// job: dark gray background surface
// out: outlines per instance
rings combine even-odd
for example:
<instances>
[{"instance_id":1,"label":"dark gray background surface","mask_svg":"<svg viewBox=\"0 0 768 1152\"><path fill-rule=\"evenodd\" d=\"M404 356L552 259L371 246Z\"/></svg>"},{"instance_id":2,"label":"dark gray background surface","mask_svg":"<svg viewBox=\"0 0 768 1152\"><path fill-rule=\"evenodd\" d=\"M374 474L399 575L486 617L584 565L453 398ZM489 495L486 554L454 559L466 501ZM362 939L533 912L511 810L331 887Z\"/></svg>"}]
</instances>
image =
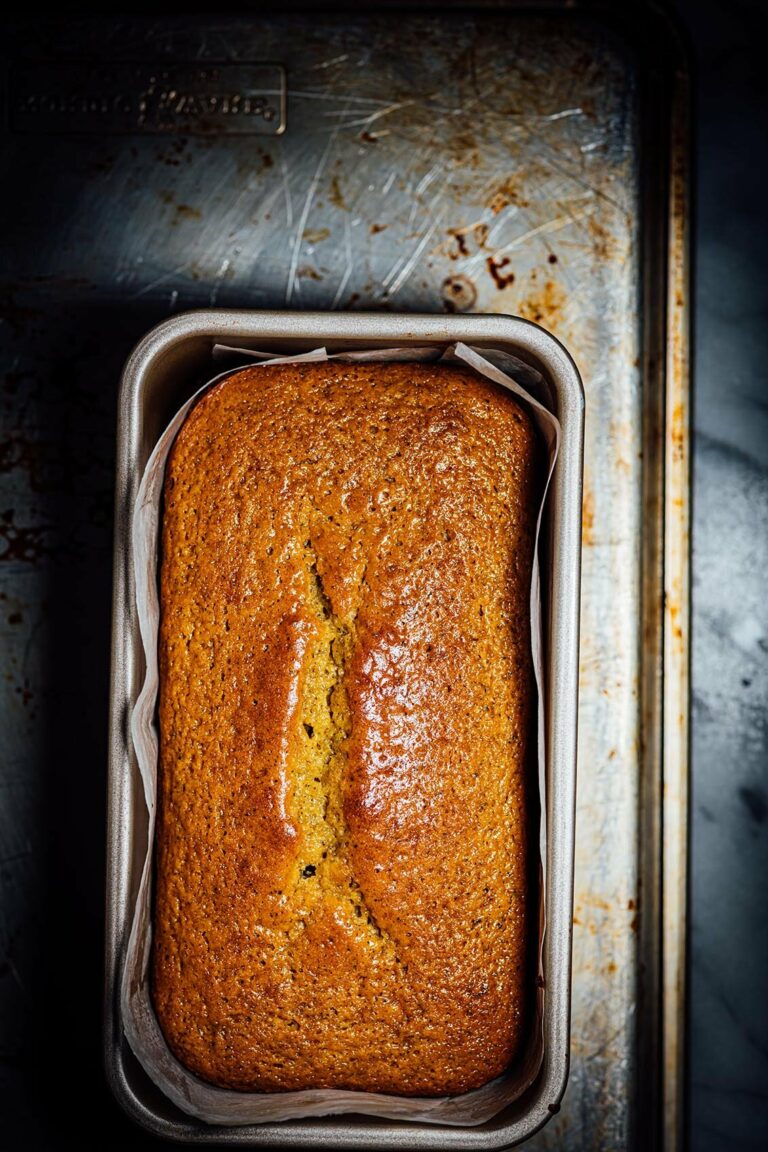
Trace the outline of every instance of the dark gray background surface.
<instances>
[{"instance_id":1,"label":"dark gray background surface","mask_svg":"<svg viewBox=\"0 0 768 1152\"><path fill-rule=\"evenodd\" d=\"M691 810L690 1085L690 1141L693 1152L744 1151L768 1148L768 766L768 449L768 224L764 186L768 170L768 94L764 48L765 3L760 0L679 0L678 9L696 49L696 92L695 341L693 591L693 761Z\"/></svg>"}]
</instances>

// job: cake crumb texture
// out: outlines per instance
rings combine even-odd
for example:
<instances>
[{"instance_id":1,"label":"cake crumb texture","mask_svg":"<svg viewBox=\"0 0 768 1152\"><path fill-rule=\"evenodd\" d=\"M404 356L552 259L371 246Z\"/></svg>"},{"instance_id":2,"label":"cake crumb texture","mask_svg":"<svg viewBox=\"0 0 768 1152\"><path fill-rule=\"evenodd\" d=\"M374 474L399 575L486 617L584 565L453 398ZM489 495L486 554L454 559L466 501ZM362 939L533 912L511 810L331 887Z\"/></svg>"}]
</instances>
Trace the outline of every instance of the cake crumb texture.
<instances>
[{"instance_id":1,"label":"cake crumb texture","mask_svg":"<svg viewBox=\"0 0 768 1152\"><path fill-rule=\"evenodd\" d=\"M212 388L194 407L175 441L167 466L162 529L160 661L160 757L152 991L159 1022L172 1051L193 1073L218 1085L253 1092L325 1087L424 1095L464 1092L500 1074L520 1049L529 1001L526 936L536 930L536 910L527 908L526 793L534 702L529 607L537 497L536 439L529 417L507 392L461 368L446 365L330 363L244 368Z\"/></svg>"}]
</instances>

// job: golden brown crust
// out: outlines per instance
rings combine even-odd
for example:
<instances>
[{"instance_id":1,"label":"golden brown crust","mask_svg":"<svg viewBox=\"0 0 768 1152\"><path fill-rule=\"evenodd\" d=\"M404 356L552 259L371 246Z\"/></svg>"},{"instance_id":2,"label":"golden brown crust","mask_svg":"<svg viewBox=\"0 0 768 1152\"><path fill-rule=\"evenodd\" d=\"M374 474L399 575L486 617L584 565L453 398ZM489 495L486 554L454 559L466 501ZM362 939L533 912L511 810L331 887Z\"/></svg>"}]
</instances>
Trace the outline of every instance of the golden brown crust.
<instances>
[{"instance_id":1,"label":"golden brown crust","mask_svg":"<svg viewBox=\"0 0 768 1152\"><path fill-rule=\"evenodd\" d=\"M163 1031L176 1056L197 1075L222 1086L261 1091L331 1087L410 1094L459 1093L500 1074L520 1048L524 1010L527 926L525 770L533 699L528 606L536 505L535 437L529 418L508 393L462 369L442 365L329 363L245 368L211 389L194 408L175 441L166 474L161 577L160 799L157 832L153 997Z\"/></svg>"}]
</instances>

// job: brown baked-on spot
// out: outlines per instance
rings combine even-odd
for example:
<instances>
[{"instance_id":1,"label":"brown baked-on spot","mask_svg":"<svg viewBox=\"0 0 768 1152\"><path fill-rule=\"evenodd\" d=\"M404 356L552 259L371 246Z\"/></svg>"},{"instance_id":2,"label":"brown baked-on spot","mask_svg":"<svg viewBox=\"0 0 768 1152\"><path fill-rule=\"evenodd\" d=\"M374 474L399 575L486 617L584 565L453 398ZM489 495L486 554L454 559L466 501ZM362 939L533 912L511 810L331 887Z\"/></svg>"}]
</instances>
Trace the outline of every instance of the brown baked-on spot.
<instances>
[{"instance_id":1,"label":"brown baked-on spot","mask_svg":"<svg viewBox=\"0 0 768 1152\"><path fill-rule=\"evenodd\" d=\"M515 275L513 271L509 270L511 263L511 258L503 256L497 258L489 256L486 262L489 272L499 290L502 290L515 281Z\"/></svg>"},{"instance_id":2,"label":"brown baked-on spot","mask_svg":"<svg viewBox=\"0 0 768 1152\"><path fill-rule=\"evenodd\" d=\"M464 275L457 275L446 278L443 283L442 290L443 305L448 312L464 312L472 308L476 302L477 296L477 290L471 279Z\"/></svg>"},{"instance_id":3,"label":"brown baked-on spot","mask_svg":"<svg viewBox=\"0 0 768 1152\"><path fill-rule=\"evenodd\" d=\"M462 369L441 365L333 364L245 368L212 389L193 409L175 442L167 468L163 525L160 724L161 744L152 995L163 1032L179 1060L208 1081L240 1090L278 1091L316 1086L427 1095L466 1091L501 1073L519 1050L525 1024L527 938L536 925L526 905L526 760L533 702L528 606L536 499L536 441L529 419L509 394Z\"/></svg>"}]
</instances>

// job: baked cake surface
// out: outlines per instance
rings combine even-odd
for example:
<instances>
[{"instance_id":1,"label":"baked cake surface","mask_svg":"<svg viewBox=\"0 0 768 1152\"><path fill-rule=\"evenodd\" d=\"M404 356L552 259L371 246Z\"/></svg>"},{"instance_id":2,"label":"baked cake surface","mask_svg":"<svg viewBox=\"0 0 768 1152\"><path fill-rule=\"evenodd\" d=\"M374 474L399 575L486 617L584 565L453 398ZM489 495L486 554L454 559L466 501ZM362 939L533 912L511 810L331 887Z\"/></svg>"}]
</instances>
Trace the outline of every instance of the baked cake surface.
<instances>
[{"instance_id":1,"label":"baked cake surface","mask_svg":"<svg viewBox=\"0 0 768 1152\"><path fill-rule=\"evenodd\" d=\"M178 434L167 465L162 532L160 663L160 755L152 987L157 1016L172 1051L195 1074L220 1086L257 1091L328 1087L426 1095L464 1092L500 1074L520 1047L528 1002L526 939L538 921L527 905L527 784L535 696L531 668L529 602L537 498L536 439L529 417L509 394L462 368L440 365L331 363L246 368L220 382L197 403Z\"/></svg>"}]
</instances>

